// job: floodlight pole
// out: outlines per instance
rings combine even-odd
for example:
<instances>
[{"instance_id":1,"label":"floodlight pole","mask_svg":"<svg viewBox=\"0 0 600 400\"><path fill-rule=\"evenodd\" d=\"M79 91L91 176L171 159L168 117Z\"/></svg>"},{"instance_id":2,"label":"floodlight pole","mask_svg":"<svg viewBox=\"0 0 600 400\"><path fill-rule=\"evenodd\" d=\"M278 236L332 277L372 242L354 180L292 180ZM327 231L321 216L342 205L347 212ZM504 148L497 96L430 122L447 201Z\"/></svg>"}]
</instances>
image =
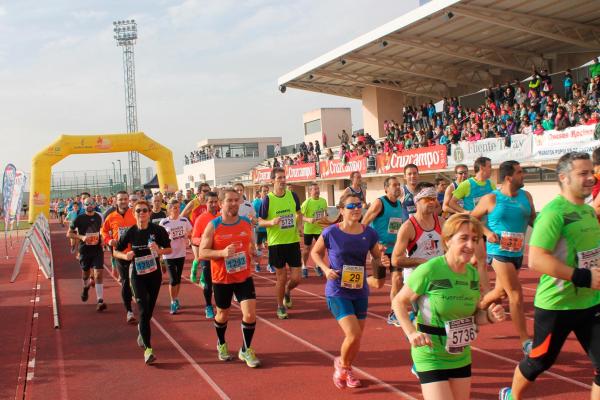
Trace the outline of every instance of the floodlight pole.
<instances>
[{"instance_id":1,"label":"floodlight pole","mask_svg":"<svg viewBox=\"0 0 600 400\"><path fill-rule=\"evenodd\" d=\"M136 96L135 73L134 47L137 36L137 26L135 20L122 20L113 22L114 29L114 37L118 46L123 48L123 61L126 115L126 124L128 133L138 132ZM141 178L139 153L135 151L128 152L129 176L132 190L141 186Z\"/></svg>"}]
</instances>

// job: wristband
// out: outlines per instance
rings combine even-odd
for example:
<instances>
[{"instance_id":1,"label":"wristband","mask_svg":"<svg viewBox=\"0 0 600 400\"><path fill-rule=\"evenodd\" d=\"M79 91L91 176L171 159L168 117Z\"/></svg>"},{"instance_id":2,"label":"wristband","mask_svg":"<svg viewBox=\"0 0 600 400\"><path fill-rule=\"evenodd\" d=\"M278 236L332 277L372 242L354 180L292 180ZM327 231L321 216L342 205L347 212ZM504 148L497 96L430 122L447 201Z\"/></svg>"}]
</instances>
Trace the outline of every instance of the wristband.
<instances>
[{"instance_id":1,"label":"wristband","mask_svg":"<svg viewBox=\"0 0 600 400\"><path fill-rule=\"evenodd\" d=\"M586 269L582 268L575 268L572 276L571 281L575 287L581 287L590 288L592 279L591 270Z\"/></svg>"}]
</instances>

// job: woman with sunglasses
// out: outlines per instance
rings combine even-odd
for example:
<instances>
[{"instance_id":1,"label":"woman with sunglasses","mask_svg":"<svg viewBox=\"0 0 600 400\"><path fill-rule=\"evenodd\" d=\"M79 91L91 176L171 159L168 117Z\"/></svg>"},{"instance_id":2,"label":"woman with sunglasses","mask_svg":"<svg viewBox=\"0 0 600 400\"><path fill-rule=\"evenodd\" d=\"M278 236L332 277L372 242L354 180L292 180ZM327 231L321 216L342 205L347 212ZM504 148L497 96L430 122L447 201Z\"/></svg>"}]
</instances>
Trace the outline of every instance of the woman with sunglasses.
<instances>
[{"instance_id":1,"label":"woman with sunglasses","mask_svg":"<svg viewBox=\"0 0 600 400\"><path fill-rule=\"evenodd\" d=\"M375 281L367 280L366 265L367 254L371 254L372 259L371 266L374 271L383 264L389 268L389 258L382 261L377 232L373 228L360 224L363 201L357 194L347 193L341 196L339 205L340 213L336 221L324 230L314 246L311 254L317 266L321 267L327 279L325 290L328 306L346 336L342 344L340 357L335 358L333 380L335 386L341 389L346 387L355 388L361 386L361 382L353 375L352 364L358 353L367 315L369 289L367 284L376 285ZM328 254L327 261L325 257L326 249Z\"/></svg>"},{"instance_id":2,"label":"woman with sunglasses","mask_svg":"<svg viewBox=\"0 0 600 400\"><path fill-rule=\"evenodd\" d=\"M159 257L172 252L169 236L166 230L161 226L150 223L150 204L145 200L137 200L133 207L136 221L136 225L132 226L119 239L114 252L115 257L130 262L129 269L131 287L139 309L138 338L138 346L145 348L144 357L146 364L151 364L156 360L151 345L151 337L150 322L159 292L162 279ZM124 252L130 244L131 251Z\"/></svg>"}]
</instances>

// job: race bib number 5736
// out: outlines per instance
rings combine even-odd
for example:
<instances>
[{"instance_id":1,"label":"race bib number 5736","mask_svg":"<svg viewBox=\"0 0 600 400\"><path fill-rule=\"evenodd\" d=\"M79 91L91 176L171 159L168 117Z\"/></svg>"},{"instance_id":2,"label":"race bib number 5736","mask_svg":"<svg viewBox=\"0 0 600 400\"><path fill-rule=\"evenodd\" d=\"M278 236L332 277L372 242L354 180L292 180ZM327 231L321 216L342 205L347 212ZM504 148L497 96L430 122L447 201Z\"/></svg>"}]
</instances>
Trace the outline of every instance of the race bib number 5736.
<instances>
[{"instance_id":1,"label":"race bib number 5736","mask_svg":"<svg viewBox=\"0 0 600 400\"><path fill-rule=\"evenodd\" d=\"M473 316L469 317L445 322L445 328L447 336L446 351L451 354L458 354L462 352L466 346L476 339L476 327Z\"/></svg>"}]
</instances>

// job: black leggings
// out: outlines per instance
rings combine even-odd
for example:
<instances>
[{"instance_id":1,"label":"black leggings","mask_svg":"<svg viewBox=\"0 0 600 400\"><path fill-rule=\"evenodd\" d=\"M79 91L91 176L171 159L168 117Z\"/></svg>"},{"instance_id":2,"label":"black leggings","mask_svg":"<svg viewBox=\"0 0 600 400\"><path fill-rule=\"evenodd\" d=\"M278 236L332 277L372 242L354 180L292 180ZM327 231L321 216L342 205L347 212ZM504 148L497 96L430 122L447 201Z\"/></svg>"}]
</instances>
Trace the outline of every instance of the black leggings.
<instances>
[{"instance_id":1,"label":"black leggings","mask_svg":"<svg viewBox=\"0 0 600 400\"><path fill-rule=\"evenodd\" d=\"M127 311L132 311L132 305L131 307L132 299L132 292L130 284L129 271L129 263L119 259L115 259L119 274L121 278L121 294L124 305Z\"/></svg>"},{"instance_id":2,"label":"black leggings","mask_svg":"<svg viewBox=\"0 0 600 400\"><path fill-rule=\"evenodd\" d=\"M205 285L203 291L206 306L212 305L212 294L213 296L212 279L210 261L201 260L200 262L202 267L202 273L204 277Z\"/></svg>"},{"instance_id":3,"label":"black leggings","mask_svg":"<svg viewBox=\"0 0 600 400\"><path fill-rule=\"evenodd\" d=\"M162 281L162 274L160 268L155 271L145 275L137 275L133 270L133 264L130 270L130 275L132 290L136 300L139 312L139 321L138 328L144 344L145 348L151 348L151 344L150 340L151 336L150 322L160 289Z\"/></svg>"}]
</instances>

